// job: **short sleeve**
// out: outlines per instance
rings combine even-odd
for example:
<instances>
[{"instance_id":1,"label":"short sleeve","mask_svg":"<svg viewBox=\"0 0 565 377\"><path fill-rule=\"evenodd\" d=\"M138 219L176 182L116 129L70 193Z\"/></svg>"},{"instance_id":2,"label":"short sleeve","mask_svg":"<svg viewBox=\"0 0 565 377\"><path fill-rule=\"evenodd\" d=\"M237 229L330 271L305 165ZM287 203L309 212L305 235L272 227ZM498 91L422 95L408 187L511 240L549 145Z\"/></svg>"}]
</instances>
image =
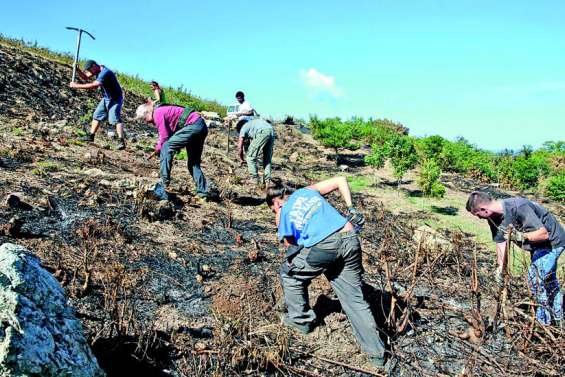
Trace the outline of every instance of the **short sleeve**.
<instances>
[{"instance_id":1,"label":"short sleeve","mask_svg":"<svg viewBox=\"0 0 565 377\"><path fill-rule=\"evenodd\" d=\"M240 106L239 105L238 112L246 112L253 111L253 107L251 105L248 101L244 101Z\"/></svg>"},{"instance_id":2,"label":"short sleeve","mask_svg":"<svg viewBox=\"0 0 565 377\"><path fill-rule=\"evenodd\" d=\"M286 213L284 210L282 210L278 230L278 236L280 241L282 241L285 237L289 237L294 236L293 224L290 222Z\"/></svg>"},{"instance_id":3,"label":"short sleeve","mask_svg":"<svg viewBox=\"0 0 565 377\"><path fill-rule=\"evenodd\" d=\"M104 70L102 70L98 76L97 76L95 81L100 82L98 83L103 84L104 81L107 73L108 72L105 68Z\"/></svg>"},{"instance_id":4,"label":"short sleeve","mask_svg":"<svg viewBox=\"0 0 565 377\"><path fill-rule=\"evenodd\" d=\"M492 220L488 222L490 228L493 241L497 243L500 243L505 241L504 234L495 223Z\"/></svg>"},{"instance_id":5,"label":"short sleeve","mask_svg":"<svg viewBox=\"0 0 565 377\"><path fill-rule=\"evenodd\" d=\"M541 220L534 211L529 205L523 205L518 208L517 215L518 219L521 223L522 227L521 231L525 232L529 232L539 230L544 226Z\"/></svg>"}]
</instances>

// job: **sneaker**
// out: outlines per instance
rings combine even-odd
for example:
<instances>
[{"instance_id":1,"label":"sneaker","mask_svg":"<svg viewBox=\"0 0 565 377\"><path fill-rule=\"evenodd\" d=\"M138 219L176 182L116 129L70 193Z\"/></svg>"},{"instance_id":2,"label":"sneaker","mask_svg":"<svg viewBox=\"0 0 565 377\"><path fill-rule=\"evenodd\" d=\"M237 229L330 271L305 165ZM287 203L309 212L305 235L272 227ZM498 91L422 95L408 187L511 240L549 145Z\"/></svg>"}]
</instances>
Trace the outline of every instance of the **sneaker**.
<instances>
[{"instance_id":1,"label":"sneaker","mask_svg":"<svg viewBox=\"0 0 565 377\"><path fill-rule=\"evenodd\" d=\"M153 190L153 194L155 198L159 200L168 201L169 197L165 187L162 183L157 183L154 188Z\"/></svg>"},{"instance_id":2,"label":"sneaker","mask_svg":"<svg viewBox=\"0 0 565 377\"><path fill-rule=\"evenodd\" d=\"M79 138L80 141L89 142L94 142L94 139L95 135L90 133L88 134L83 136Z\"/></svg>"},{"instance_id":3,"label":"sneaker","mask_svg":"<svg viewBox=\"0 0 565 377\"><path fill-rule=\"evenodd\" d=\"M385 358L383 356L375 355L369 355L368 357L371 364L373 366L378 369L384 369L386 362Z\"/></svg>"},{"instance_id":4,"label":"sneaker","mask_svg":"<svg viewBox=\"0 0 565 377\"><path fill-rule=\"evenodd\" d=\"M120 139L117 145L117 150L122 150L126 149L126 146L125 139L121 138L123 139Z\"/></svg>"}]
</instances>

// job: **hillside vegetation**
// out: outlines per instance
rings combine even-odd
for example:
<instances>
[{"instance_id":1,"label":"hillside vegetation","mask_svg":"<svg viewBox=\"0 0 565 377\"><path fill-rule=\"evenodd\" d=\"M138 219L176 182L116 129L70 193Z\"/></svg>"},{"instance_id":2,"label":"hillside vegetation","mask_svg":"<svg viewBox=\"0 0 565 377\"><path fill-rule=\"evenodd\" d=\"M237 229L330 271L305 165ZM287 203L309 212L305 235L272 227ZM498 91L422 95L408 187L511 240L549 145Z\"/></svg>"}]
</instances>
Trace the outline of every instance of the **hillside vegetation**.
<instances>
[{"instance_id":1,"label":"hillside vegetation","mask_svg":"<svg viewBox=\"0 0 565 377\"><path fill-rule=\"evenodd\" d=\"M389 159L395 171L396 176L400 180L406 171L420 164L422 168L421 186L425 194L432 196L441 196L443 191L437 180L438 170L459 174L486 183L498 183L500 188L527 191L546 196L560 202L565 202L565 141L548 141L540 148L536 150L526 144L520 151L506 150L498 153L490 152L473 145L463 138L452 141L437 135L425 137L415 137L408 135L408 130L401 125L387 120L364 120L358 117L347 120L332 118L322 120L313 116L309 122L313 135L325 145L334 149L337 155L340 149L356 149L363 145L370 145L371 153L365 158L365 162L377 168L384 166L385 160Z\"/></svg>"}]
</instances>

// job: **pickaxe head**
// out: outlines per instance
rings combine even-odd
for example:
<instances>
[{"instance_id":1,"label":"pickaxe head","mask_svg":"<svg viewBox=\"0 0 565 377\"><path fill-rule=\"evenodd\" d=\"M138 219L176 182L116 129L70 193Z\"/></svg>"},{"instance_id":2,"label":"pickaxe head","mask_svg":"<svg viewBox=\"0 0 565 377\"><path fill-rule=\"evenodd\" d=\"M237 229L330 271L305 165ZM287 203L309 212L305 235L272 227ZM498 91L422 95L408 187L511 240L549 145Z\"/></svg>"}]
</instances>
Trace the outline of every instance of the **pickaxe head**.
<instances>
[{"instance_id":1,"label":"pickaxe head","mask_svg":"<svg viewBox=\"0 0 565 377\"><path fill-rule=\"evenodd\" d=\"M74 30L80 33L80 34L84 33L91 37L94 41L95 39L95 37L87 31L83 29L79 28L71 27L66 27L66 29L70 30Z\"/></svg>"}]
</instances>

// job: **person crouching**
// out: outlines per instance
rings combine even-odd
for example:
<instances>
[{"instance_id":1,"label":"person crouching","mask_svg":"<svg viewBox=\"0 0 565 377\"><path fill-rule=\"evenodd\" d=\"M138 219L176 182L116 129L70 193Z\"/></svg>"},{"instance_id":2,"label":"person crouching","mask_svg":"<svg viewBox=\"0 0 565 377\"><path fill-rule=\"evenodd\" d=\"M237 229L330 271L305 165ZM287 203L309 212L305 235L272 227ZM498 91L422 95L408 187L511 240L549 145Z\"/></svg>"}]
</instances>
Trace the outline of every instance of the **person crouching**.
<instances>
[{"instance_id":1,"label":"person crouching","mask_svg":"<svg viewBox=\"0 0 565 377\"><path fill-rule=\"evenodd\" d=\"M363 294L362 287L363 283L362 276L363 271L361 246L355 228L363 226L364 217L352 207L351 193L345 177L334 177L293 192L288 188L279 182L271 184L267 189L266 202L275 214L275 222L278 227L278 236L287 249L286 258L280 269L280 278L288 311L283 320L284 324L306 334L314 330L317 321L316 316L308 301L308 286L315 277L324 274L334 290L352 326L354 335L374 366L381 368L385 365L385 349L369 305ZM346 219L322 197L335 190L339 191L348 208L349 215Z\"/></svg>"}]
</instances>

